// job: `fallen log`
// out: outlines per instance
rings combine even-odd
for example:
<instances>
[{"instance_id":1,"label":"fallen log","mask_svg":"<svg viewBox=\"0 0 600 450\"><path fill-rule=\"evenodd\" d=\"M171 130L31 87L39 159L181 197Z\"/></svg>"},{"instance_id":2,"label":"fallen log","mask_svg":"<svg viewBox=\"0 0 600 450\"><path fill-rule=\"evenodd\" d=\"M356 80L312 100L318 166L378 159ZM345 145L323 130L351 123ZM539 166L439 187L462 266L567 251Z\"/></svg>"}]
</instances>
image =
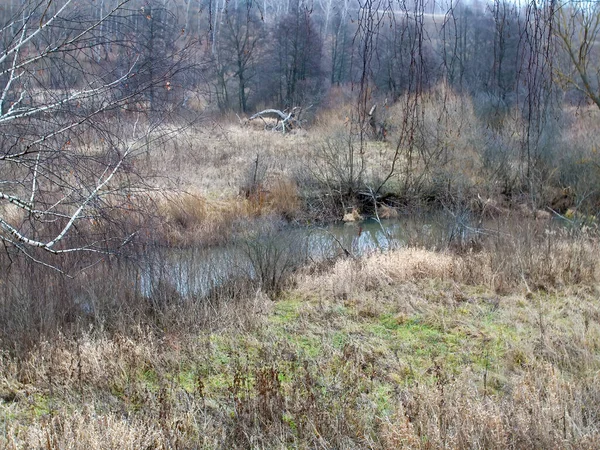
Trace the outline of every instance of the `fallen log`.
<instances>
[{"instance_id":1,"label":"fallen log","mask_svg":"<svg viewBox=\"0 0 600 450\"><path fill-rule=\"evenodd\" d=\"M248 120L248 122L253 120L260 119L265 123L265 130L270 126L265 119L276 119L276 124L270 128L274 131L281 131L285 134L286 130L300 127L300 123L296 118L296 113L302 109L295 107L289 112L287 112L275 109L267 109L259 112L251 116Z\"/></svg>"}]
</instances>

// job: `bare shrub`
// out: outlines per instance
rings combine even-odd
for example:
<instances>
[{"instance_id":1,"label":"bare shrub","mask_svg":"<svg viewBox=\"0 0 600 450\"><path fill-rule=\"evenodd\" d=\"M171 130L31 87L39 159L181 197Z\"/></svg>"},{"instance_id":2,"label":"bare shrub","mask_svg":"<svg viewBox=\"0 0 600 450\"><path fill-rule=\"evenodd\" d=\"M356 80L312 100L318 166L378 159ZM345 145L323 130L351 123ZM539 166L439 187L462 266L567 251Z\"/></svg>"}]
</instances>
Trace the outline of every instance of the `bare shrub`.
<instances>
[{"instance_id":1,"label":"bare shrub","mask_svg":"<svg viewBox=\"0 0 600 450\"><path fill-rule=\"evenodd\" d=\"M323 141L317 148L315 161L309 166L309 170L327 194L336 202L343 204L354 197L363 186L365 170L364 150L361 143L351 134L347 132L338 132L337 134L327 137Z\"/></svg>"},{"instance_id":2,"label":"bare shrub","mask_svg":"<svg viewBox=\"0 0 600 450\"><path fill-rule=\"evenodd\" d=\"M293 231L283 235L272 230L267 229L245 239L243 243L243 250L250 264L250 278L255 280L258 289L276 296L285 288L289 281L292 273L306 261L305 245L303 237L299 234L294 235Z\"/></svg>"}]
</instances>

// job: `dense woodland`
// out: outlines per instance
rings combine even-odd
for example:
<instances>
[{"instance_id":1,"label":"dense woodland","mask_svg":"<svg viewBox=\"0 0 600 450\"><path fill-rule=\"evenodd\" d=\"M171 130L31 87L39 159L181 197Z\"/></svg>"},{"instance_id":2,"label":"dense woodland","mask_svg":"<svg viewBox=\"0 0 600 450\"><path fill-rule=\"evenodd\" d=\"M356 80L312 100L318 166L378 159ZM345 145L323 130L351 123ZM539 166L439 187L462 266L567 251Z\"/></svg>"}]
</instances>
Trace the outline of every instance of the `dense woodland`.
<instances>
[{"instance_id":1,"label":"dense woodland","mask_svg":"<svg viewBox=\"0 0 600 450\"><path fill-rule=\"evenodd\" d=\"M572 69L589 70L588 78L594 75L595 6L553 2L533 2L517 4L508 1L484 2L404 2L388 0L342 1L198 1L104 1L75 1L53 26L50 40L71 37L96 21L102 21L85 40L92 53L80 47L78 56L65 49L47 60L49 69L43 87L51 89L70 88L82 82L85 73L67 63L66 58L94 58L103 71L124 74L135 58L137 72L151 76L157 66L168 67L167 58L186 49L187 70L170 80L171 94L159 94L185 106L194 95L201 95L205 105L248 113L265 104L282 108L309 104L322 105L333 87L350 85L353 89L368 88L370 96L395 102L406 92L417 94L442 83L489 104L496 113L519 105L522 110L547 110L546 105L558 104L579 105L595 91L594 81L587 88L582 80L570 77ZM32 14L28 20L40 21L57 11L60 5L30 2L25 4L13 1L4 3L2 10L5 46L17 36L24 14ZM533 111L527 116L532 123L536 121ZM574 92L581 83L583 96ZM153 91L146 96L152 102ZM577 60L570 60L569 51Z\"/></svg>"},{"instance_id":2,"label":"dense woodland","mask_svg":"<svg viewBox=\"0 0 600 450\"><path fill-rule=\"evenodd\" d=\"M75 33L81 25L102 19L89 45L94 47L93 56L105 70L127 71L133 58L138 58L136 71L142 72L184 48L188 49L188 71L172 81L172 100L179 99L184 105L193 94L201 94L204 101L223 110L250 112L263 104L284 107L311 104L320 105L334 86L368 84L369 94L395 102L404 92L419 93L442 83L474 97L486 96L493 109L505 110L519 104L525 109L533 101L540 110L548 102L567 101L569 105L581 104L582 98L572 92L576 87L563 85L553 71L562 70L567 77L577 61L569 61L569 48L577 56L583 38L588 46L595 40L593 4L585 11L581 6L552 2L516 4L512 2L403 2L387 0L367 1L302 1L272 2L220 0L210 1L115 1L76 2L76 11L64 18L72 27L65 29L66 23L56 26L55 33ZM56 73L48 72L48 88L72 86L79 81L74 67L70 76L56 68ZM4 4L3 16L13 34L19 26L19 15L23 14L20 1ZM59 7L51 4L46 10L41 2L29 5L41 19ZM586 69L592 70L594 53L590 47L582 48ZM590 28L584 36L581 27ZM4 31L4 38L15 37Z\"/></svg>"},{"instance_id":3,"label":"dense woodland","mask_svg":"<svg viewBox=\"0 0 600 450\"><path fill-rule=\"evenodd\" d=\"M55 33L75 33L81 25L102 19L89 45L94 47L93 55L105 71L128 71L133 58L138 58L135 70L152 75L152 67L165 66L166 58L185 48L189 70L172 80L171 100L179 100L185 106L192 96L200 94L206 104L224 111L233 110L248 113L265 104L282 108L310 104L321 105L333 87L349 85L354 89L368 88L370 96L394 102L405 92L420 93L442 82L473 97L484 96L493 109L503 111L518 104L524 109L534 102L541 111L547 103L567 101L569 105L577 105L583 100L573 92L575 86L560 84L553 71L561 68L568 75L575 62L569 60L569 48L578 54L582 26L593 27L594 11L556 2L534 2L518 4L511 2L404 2L388 0L342 1L198 1L115 1L76 2L76 11L64 18L73 27L56 26ZM71 87L79 81L74 67L69 76L58 68L48 72L48 88ZM18 29L22 3L13 1L4 5L3 16L13 34ZM43 9L44 2L28 4L40 18L52 13L56 5ZM583 37L588 45L595 39L594 28ZM590 48L584 48L585 58L595 56Z\"/></svg>"}]
</instances>

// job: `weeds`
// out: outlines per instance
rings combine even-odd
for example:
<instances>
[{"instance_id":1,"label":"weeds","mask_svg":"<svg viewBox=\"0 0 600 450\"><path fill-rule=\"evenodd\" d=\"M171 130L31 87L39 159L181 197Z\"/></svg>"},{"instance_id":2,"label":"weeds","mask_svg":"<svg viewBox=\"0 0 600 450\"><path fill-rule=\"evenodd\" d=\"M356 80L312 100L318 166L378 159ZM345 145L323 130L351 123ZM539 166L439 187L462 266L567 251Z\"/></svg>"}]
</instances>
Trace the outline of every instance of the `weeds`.
<instances>
[{"instance_id":1,"label":"weeds","mask_svg":"<svg viewBox=\"0 0 600 450\"><path fill-rule=\"evenodd\" d=\"M477 108L456 93L438 91L423 95L420 136L408 174L405 147L392 156L404 113L391 108L384 119L390 130L387 142L351 142L344 121L344 105L336 105L336 113L316 121L311 133L268 134L216 124L208 137L189 130L185 139L142 162L155 172L177 173L176 190L165 180L164 193L138 193L109 209L112 227L119 223L127 230L143 226L139 238L119 257L108 255L92 264L82 256L68 256L63 263L75 271L89 267L74 280L28 260L2 258L0 317L0 446L7 448L542 448L596 448L600 434L598 263L597 194L593 184L596 153L588 143L596 122L585 121L556 136L556 147L577 141L576 149L554 173L541 166L533 179L523 180L516 160L521 117L507 109L500 127L479 127ZM421 225L406 232L406 245L356 258L337 258L308 265L302 239L273 232L277 225L305 217L341 217L345 209L372 208L380 218L397 213L393 207L411 202L442 204L455 215L451 225L439 235ZM562 225L547 220L538 210L548 204L565 219ZM211 245L236 243L222 248L224 264L212 264ZM440 122L439 95L446 96L446 122ZM80 232L110 233L90 221ZM550 152L540 160L549 167L560 152ZM377 196L372 192L385 180Z\"/></svg>"},{"instance_id":2,"label":"weeds","mask_svg":"<svg viewBox=\"0 0 600 450\"><path fill-rule=\"evenodd\" d=\"M600 421L598 381L600 329L597 296L598 268L592 264L598 252L596 234L588 232L546 234L525 227L520 237L498 234L483 241L481 250L455 253L406 247L356 260L344 259L321 271L300 270L295 273L295 285L282 288L277 303L259 296L228 302L195 303L178 298L152 313L145 298L132 296L129 303L100 304L110 293L97 294L93 317L103 320L84 323L81 316L59 334L43 327L29 337L30 346L0 357L2 446L6 448L116 448L120 446L234 448L324 447L347 448L595 448ZM120 309L118 324L106 314L116 306ZM506 256L492 254L505 245ZM2 329L9 329L5 310ZM9 335L3 334L3 344L7 347Z\"/></svg>"}]
</instances>

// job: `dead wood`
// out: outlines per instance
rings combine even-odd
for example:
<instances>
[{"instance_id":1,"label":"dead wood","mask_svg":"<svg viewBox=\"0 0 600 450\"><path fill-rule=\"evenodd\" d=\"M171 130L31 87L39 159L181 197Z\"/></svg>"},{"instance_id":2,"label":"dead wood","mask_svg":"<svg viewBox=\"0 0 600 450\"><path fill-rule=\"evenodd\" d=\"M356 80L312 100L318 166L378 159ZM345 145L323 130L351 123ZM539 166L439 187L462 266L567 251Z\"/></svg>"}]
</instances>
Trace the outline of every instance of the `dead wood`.
<instances>
[{"instance_id":1,"label":"dead wood","mask_svg":"<svg viewBox=\"0 0 600 450\"><path fill-rule=\"evenodd\" d=\"M261 119L265 125L265 129L270 129L273 131L281 131L284 133L294 128L300 128L300 123L297 118L301 110L299 107L294 107L289 112L276 109L267 109L259 112L251 116L248 120L248 122L258 119ZM276 121L275 126L269 123L264 119L275 119Z\"/></svg>"}]
</instances>

